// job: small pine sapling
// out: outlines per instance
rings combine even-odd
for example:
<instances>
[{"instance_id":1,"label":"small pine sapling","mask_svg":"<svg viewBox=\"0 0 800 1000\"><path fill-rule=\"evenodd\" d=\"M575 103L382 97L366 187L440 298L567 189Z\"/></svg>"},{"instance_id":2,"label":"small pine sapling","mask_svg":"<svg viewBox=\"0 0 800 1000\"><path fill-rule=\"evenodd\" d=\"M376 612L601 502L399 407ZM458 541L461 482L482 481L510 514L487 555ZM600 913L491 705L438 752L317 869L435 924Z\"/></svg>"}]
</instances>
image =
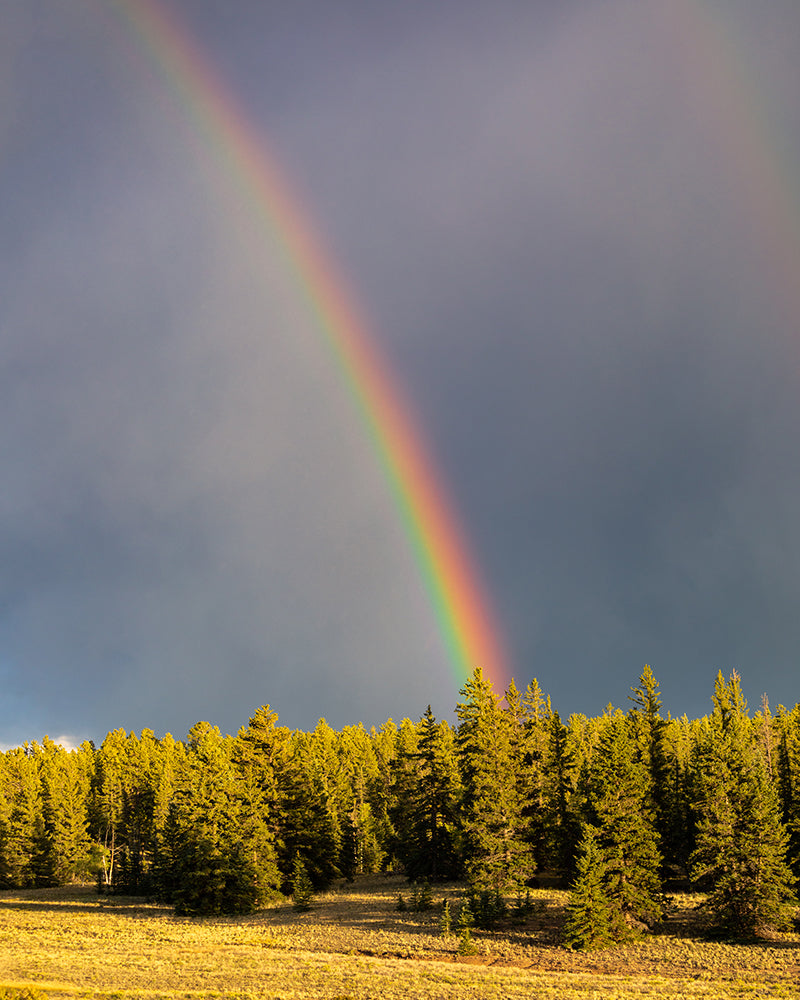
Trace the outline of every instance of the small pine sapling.
<instances>
[{"instance_id":1,"label":"small pine sapling","mask_svg":"<svg viewBox=\"0 0 800 1000\"><path fill-rule=\"evenodd\" d=\"M422 912L430 910L433 904L433 897L430 883L426 880L422 885L418 899L418 909Z\"/></svg>"},{"instance_id":2,"label":"small pine sapling","mask_svg":"<svg viewBox=\"0 0 800 1000\"><path fill-rule=\"evenodd\" d=\"M442 937L449 938L452 933L452 918L449 900L445 898L442 903L440 920L439 924Z\"/></svg>"},{"instance_id":3,"label":"small pine sapling","mask_svg":"<svg viewBox=\"0 0 800 1000\"><path fill-rule=\"evenodd\" d=\"M519 891L512 908L511 919L513 925L518 926L524 925L534 911L529 889L527 888L524 899Z\"/></svg>"},{"instance_id":4,"label":"small pine sapling","mask_svg":"<svg viewBox=\"0 0 800 1000\"><path fill-rule=\"evenodd\" d=\"M426 881L420 885L414 884L411 896L411 909L415 912L424 912L430 910L433 904L433 897L430 882Z\"/></svg>"},{"instance_id":5,"label":"small pine sapling","mask_svg":"<svg viewBox=\"0 0 800 1000\"><path fill-rule=\"evenodd\" d=\"M459 913L458 924L460 931L457 953L463 955L471 955L476 954L477 948L471 936L471 929L474 925L474 916L470 904L469 897L464 902Z\"/></svg>"},{"instance_id":6,"label":"small pine sapling","mask_svg":"<svg viewBox=\"0 0 800 1000\"><path fill-rule=\"evenodd\" d=\"M305 866L299 854L297 854L295 859L292 876L292 896L294 909L299 912L304 912L310 910L313 896L313 887Z\"/></svg>"}]
</instances>

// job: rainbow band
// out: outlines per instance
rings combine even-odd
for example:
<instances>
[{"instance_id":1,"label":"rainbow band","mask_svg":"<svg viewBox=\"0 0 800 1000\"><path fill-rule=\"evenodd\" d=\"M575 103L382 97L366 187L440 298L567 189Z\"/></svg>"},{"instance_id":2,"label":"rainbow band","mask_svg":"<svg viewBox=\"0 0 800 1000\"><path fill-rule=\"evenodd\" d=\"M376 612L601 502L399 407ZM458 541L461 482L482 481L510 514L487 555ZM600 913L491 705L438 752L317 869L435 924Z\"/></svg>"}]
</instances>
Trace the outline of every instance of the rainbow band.
<instances>
[{"instance_id":1,"label":"rainbow band","mask_svg":"<svg viewBox=\"0 0 800 1000\"><path fill-rule=\"evenodd\" d=\"M500 640L457 520L425 450L413 420L343 282L334 269L263 142L184 29L156 0L113 0L125 23L132 27L204 139L207 148L247 200L267 230L276 234L289 268L306 297L318 327L356 405L392 491L429 596L444 645L459 686L478 665L502 692L510 676Z\"/></svg>"}]
</instances>

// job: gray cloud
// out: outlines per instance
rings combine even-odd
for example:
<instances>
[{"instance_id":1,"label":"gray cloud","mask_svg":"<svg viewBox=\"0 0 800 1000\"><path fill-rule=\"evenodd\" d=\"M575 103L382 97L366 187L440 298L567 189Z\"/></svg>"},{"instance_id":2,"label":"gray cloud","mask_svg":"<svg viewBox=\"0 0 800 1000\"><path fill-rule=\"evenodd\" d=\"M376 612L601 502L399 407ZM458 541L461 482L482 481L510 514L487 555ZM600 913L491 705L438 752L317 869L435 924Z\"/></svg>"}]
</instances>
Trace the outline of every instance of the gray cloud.
<instances>
[{"instance_id":1,"label":"gray cloud","mask_svg":"<svg viewBox=\"0 0 800 1000\"><path fill-rule=\"evenodd\" d=\"M178 4L290 171L342 269L352 278L452 489L507 632L519 683L537 675L561 710L599 711L609 699L621 704L645 661L652 663L672 712L704 713L717 669L740 668L752 697L795 703L798 463L791 446L798 416L793 340L775 306L766 248L753 236L751 193L727 158L735 148L688 85L681 38L647 6L620 1L604 5L443 5L425 16L354 3L273 7ZM182 733L201 716L235 729L258 704L269 700L289 723L311 727L320 714L336 724L450 709L457 696L406 540L362 426L275 247L183 120L104 19L53 17L45 31L23 5L11 5L0 38L16 37L13 100L0 107L0 163L15 197L0 239L4 488L0 497L2 660L8 700L0 734L4 742L52 731L99 736L116 724ZM737 6L719 22L749 61L772 135L788 135L776 153L790 160L797 122L796 13L788 6L758 26Z\"/></svg>"}]
</instances>

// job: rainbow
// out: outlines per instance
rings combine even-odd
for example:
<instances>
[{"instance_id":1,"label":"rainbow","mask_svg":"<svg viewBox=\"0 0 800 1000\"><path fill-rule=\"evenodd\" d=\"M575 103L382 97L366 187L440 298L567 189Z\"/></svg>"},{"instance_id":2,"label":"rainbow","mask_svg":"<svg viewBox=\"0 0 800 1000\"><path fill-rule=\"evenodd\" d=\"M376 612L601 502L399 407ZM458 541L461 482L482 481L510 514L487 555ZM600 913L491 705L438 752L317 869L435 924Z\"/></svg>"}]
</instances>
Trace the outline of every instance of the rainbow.
<instances>
[{"instance_id":1,"label":"rainbow","mask_svg":"<svg viewBox=\"0 0 800 1000\"><path fill-rule=\"evenodd\" d=\"M157 0L113 0L113 8L150 56L166 87L176 95L183 112L190 117L206 148L250 206L259 221L277 239L288 266L305 297L322 338L346 384L381 465L409 539L457 684L461 685L478 666L502 693L508 683L509 669L500 636L455 512L424 446L422 435L390 374L365 321L280 170L273 155L183 25L173 18Z\"/></svg>"}]
</instances>

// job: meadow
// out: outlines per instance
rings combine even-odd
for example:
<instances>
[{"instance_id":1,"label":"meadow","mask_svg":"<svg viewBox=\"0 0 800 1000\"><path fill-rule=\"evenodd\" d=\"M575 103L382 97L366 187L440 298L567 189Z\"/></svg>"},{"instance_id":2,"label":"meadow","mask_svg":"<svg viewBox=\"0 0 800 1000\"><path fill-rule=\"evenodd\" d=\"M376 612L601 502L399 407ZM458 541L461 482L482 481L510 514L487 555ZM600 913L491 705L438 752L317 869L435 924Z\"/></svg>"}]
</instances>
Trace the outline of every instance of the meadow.
<instances>
[{"instance_id":1,"label":"meadow","mask_svg":"<svg viewBox=\"0 0 800 1000\"><path fill-rule=\"evenodd\" d=\"M408 883L396 876L364 877L353 883L337 882L329 892L317 895L309 913L297 913L289 901L247 917L179 918L168 908L134 897L99 897L91 886L0 892L0 1000L84 998L266 1000L400 998L545 998L549 1000L585 1000L589 998L800 998L800 934L783 934L752 944L714 942L698 937L698 895L675 895L670 916L658 932L627 945L591 953L570 952L558 944L567 894L554 889L531 890L532 906L523 925L473 932L477 955L458 955L458 936L443 937L440 931L440 904L427 912L397 911L398 893L408 899ZM463 887L450 884L435 888L434 902L451 899L454 911Z\"/></svg>"}]
</instances>

